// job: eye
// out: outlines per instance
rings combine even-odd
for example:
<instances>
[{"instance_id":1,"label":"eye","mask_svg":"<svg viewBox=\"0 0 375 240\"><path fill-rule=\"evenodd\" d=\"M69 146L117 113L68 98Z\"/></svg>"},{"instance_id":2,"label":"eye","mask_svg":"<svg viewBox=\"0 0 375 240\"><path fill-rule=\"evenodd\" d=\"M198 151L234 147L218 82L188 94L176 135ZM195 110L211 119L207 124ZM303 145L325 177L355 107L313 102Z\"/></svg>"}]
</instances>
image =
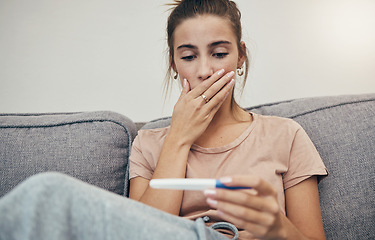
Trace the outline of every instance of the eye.
<instances>
[{"instance_id":1,"label":"eye","mask_svg":"<svg viewBox=\"0 0 375 240\"><path fill-rule=\"evenodd\" d=\"M181 58L181 59L187 61L191 61L195 59L197 57L194 55L190 55L182 57Z\"/></svg>"},{"instance_id":2,"label":"eye","mask_svg":"<svg viewBox=\"0 0 375 240\"><path fill-rule=\"evenodd\" d=\"M222 52L218 53L214 53L213 56L217 58L222 58L226 57L229 53L225 52Z\"/></svg>"}]
</instances>

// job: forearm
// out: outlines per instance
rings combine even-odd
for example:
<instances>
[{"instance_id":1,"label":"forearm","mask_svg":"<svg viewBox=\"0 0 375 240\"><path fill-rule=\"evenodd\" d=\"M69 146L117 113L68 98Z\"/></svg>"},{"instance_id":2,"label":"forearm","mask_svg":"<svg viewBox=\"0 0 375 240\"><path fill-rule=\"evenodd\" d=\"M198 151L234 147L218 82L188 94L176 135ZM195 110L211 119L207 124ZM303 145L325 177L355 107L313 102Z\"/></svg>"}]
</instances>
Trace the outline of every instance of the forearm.
<instances>
[{"instance_id":1,"label":"forearm","mask_svg":"<svg viewBox=\"0 0 375 240\"><path fill-rule=\"evenodd\" d=\"M168 135L165 141L156 167L154 173L152 177L153 179L164 178L185 178L186 172L186 168L187 160L190 148L190 145L183 142L178 139L172 135ZM154 189L148 186L145 191L139 200L141 202L164 211L168 212L172 214L178 215L180 210L183 195L183 191L175 190L166 190Z\"/></svg>"},{"instance_id":2,"label":"forearm","mask_svg":"<svg viewBox=\"0 0 375 240\"><path fill-rule=\"evenodd\" d=\"M310 237L303 234L288 218L284 215L280 213L282 215L283 229L280 233L281 238L279 239L290 239L309 240L325 240L325 238L324 234L320 237Z\"/></svg>"}]
</instances>

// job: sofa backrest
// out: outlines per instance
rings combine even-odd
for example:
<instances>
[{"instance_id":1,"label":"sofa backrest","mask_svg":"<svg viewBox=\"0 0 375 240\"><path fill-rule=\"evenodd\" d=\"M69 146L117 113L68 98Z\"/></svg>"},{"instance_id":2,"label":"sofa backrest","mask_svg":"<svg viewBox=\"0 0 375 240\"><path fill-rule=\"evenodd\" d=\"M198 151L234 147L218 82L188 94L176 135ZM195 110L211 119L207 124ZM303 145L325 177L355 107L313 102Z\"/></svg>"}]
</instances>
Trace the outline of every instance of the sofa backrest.
<instances>
[{"instance_id":1,"label":"sofa backrest","mask_svg":"<svg viewBox=\"0 0 375 240\"><path fill-rule=\"evenodd\" d=\"M136 134L135 124L128 118L120 114L113 112L101 111L99 112L40 114L0 114L0 197L26 178L39 172L54 171L65 173L89 183L127 197L128 191L128 160L131 144Z\"/></svg>"},{"instance_id":2,"label":"sofa backrest","mask_svg":"<svg viewBox=\"0 0 375 240\"><path fill-rule=\"evenodd\" d=\"M247 108L247 110L266 115L275 115L294 119L305 129L319 152L329 172L329 176L322 181L319 185L320 198L323 221L327 239L375 239L375 135L375 94L365 94L363 95L355 95L307 98L280 102ZM170 125L170 117L153 121L145 125L144 129L163 127Z\"/></svg>"}]
</instances>

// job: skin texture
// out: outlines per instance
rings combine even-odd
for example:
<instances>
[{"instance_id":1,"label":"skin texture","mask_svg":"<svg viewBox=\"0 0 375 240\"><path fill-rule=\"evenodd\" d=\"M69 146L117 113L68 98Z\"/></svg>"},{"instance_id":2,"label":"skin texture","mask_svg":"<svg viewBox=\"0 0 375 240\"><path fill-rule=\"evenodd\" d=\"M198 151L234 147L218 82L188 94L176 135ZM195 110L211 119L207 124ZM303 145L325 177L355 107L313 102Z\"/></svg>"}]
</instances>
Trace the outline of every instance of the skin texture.
<instances>
[{"instance_id":1,"label":"skin texture","mask_svg":"<svg viewBox=\"0 0 375 240\"><path fill-rule=\"evenodd\" d=\"M229 23L226 19L215 16L205 15L184 20L176 29L174 35L174 58L173 68L179 74L183 89L173 111L170 129L167 135L155 170L152 178L185 178L186 168L189 150L194 143L206 148L222 146L236 139L252 122L252 116L238 107L232 109L231 101L236 69L244 64L244 57L239 54L235 36ZM287 216L281 213L277 201L276 192L271 185L260 178L255 176L231 176L221 179L226 185L253 187L252 191L247 190L235 191L220 189L210 189L205 191L207 202L212 208L217 209L222 218L249 232L252 236L261 239L325 239L320 212L319 200L316 177L312 177L285 191ZM130 180L130 198L178 216L184 191L153 189L149 187L149 180L141 177L137 177ZM241 42L241 47L245 48L245 44ZM207 103L202 94L209 100Z\"/></svg>"}]
</instances>

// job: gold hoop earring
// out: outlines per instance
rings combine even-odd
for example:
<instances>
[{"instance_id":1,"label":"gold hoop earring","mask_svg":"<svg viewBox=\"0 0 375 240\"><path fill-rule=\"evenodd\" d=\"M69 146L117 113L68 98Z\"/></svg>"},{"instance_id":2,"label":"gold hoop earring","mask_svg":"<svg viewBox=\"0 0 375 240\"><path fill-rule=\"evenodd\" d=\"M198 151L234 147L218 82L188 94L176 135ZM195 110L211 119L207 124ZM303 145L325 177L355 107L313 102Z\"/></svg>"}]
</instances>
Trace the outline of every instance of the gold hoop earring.
<instances>
[{"instance_id":1,"label":"gold hoop earring","mask_svg":"<svg viewBox=\"0 0 375 240\"><path fill-rule=\"evenodd\" d=\"M173 78L176 80L178 77L178 72L176 72Z\"/></svg>"},{"instance_id":2,"label":"gold hoop earring","mask_svg":"<svg viewBox=\"0 0 375 240\"><path fill-rule=\"evenodd\" d=\"M237 67L237 74L240 76L242 76L244 73L243 67L239 67L238 69Z\"/></svg>"}]
</instances>

